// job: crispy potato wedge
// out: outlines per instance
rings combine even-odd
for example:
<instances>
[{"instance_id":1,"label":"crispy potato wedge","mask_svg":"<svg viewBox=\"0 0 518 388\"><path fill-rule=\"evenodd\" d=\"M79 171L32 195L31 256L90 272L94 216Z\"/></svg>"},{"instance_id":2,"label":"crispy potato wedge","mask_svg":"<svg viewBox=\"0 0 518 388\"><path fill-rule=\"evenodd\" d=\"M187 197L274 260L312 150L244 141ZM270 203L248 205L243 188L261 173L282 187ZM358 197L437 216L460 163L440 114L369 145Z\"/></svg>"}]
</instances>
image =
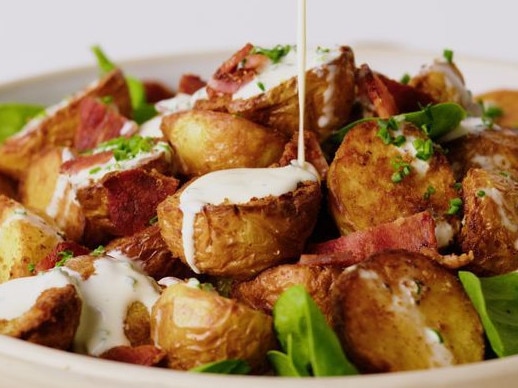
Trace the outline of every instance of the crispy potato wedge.
<instances>
[{"instance_id":1,"label":"crispy potato wedge","mask_svg":"<svg viewBox=\"0 0 518 388\"><path fill-rule=\"evenodd\" d=\"M15 179L21 179L26 169L30 164L33 155L46 146L58 145L69 146L73 144L75 134L79 121L79 108L82 101L88 97L99 97L110 96L123 115L129 117L131 113L131 106L129 94L125 79L120 70L114 70L70 99L48 109L43 117L39 117L29 122L21 132L9 138L0 145L0 172L5 174Z\"/></svg>"},{"instance_id":2,"label":"crispy potato wedge","mask_svg":"<svg viewBox=\"0 0 518 388\"><path fill-rule=\"evenodd\" d=\"M264 269L297 257L301 254L306 241L314 227L320 204L321 196L320 185L316 182L304 182L294 191L281 196L270 196L263 198L255 198L243 204L233 204L207 205L195 215L193 234L195 267L202 273L217 276L245 278L250 277ZM174 256L179 257L184 263L188 264L182 240L183 213L180 207L180 196L187 186L185 184L178 192L164 200L157 208L158 220L162 235Z\"/></svg>"},{"instance_id":3,"label":"crispy potato wedge","mask_svg":"<svg viewBox=\"0 0 518 388\"><path fill-rule=\"evenodd\" d=\"M267 128L243 118L226 113L201 110L190 110L172 114L163 118L161 128L164 135L173 147L173 164L179 174L190 177L201 175L217 170L244 167L266 167L278 161L288 140L285 136L274 130Z\"/></svg>"},{"instance_id":4,"label":"crispy potato wedge","mask_svg":"<svg viewBox=\"0 0 518 388\"><path fill-rule=\"evenodd\" d=\"M0 334L6 335L49 347L65 350L70 349L79 323L82 303L75 286L71 284L60 287L53 287L49 280L50 288L43 289L29 309L19 316L11 319L0 319ZM35 286L34 282L44 280L36 277L14 279L0 286L0 293L11 298L20 298L20 292L31 294ZM0 317L6 313L6 304L5 300L0 310ZM40 276L49 277L48 273ZM21 301L17 303L25 303Z\"/></svg>"},{"instance_id":5,"label":"crispy potato wedge","mask_svg":"<svg viewBox=\"0 0 518 388\"><path fill-rule=\"evenodd\" d=\"M315 132L322 143L333 131L341 127L348 118L354 101L355 77L354 73L355 65L353 51L348 47L340 47L341 55L334 60L317 68L309 69L306 73L306 99L305 118L306 128ZM285 133L289 136L299 129L297 81L296 77L292 77L279 85L261 94L245 99L236 99L228 101L227 108L230 113L239 115L250 120L271 128L275 128Z\"/></svg>"},{"instance_id":6,"label":"crispy potato wedge","mask_svg":"<svg viewBox=\"0 0 518 388\"><path fill-rule=\"evenodd\" d=\"M169 368L186 370L210 362L231 359L240 359L248 362L254 372L259 372L265 369L266 352L276 347L273 331L272 318L263 312L252 309L234 300L220 296L216 292L204 290L181 283L168 286L162 293L152 310L151 328L154 342L162 349L167 352L167 363Z\"/></svg>"},{"instance_id":7,"label":"crispy potato wedge","mask_svg":"<svg viewBox=\"0 0 518 388\"><path fill-rule=\"evenodd\" d=\"M495 123L503 127L512 128L518 128L518 90L500 89L496 90L493 90L476 96L474 100L483 102L485 107L495 107L501 109L501 115L497 115L494 119Z\"/></svg>"},{"instance_id":8,"label":"crispy potato wedge","mask_svg":"<svg viewBox=\"0 0 518 388\"><path fill-rule=\"evenodd\" d=\"M388 251L373 256L352 269L343 273L335 284L333 295L335 302L338 322L337 331L347 354L352 362L363 372L390 372L432 368L481 361L484 355L484 344L483 329L476 311L458 279L447 270L425 256L405 251Z\"/></svg>"},{"instance_id":9,"label":"crispy potato wedge","mask_svg":"<svg viewBox=\"0 0 518 388\"><path fill-rule=\"evenodd\" d=\"M49 221L42 218L19 203L5 196L0 195L0 283L12 278L27 276L32 275L32 268L52 250L59 242L63 241L63 236L62 231Z\"/></svg>"},{"instance_id":10,"label":"crispy potato wedge","mask_svg":"<svg viewBox=\"0 0 518 388\"><path fill-rule=\"evenodd\" d=\"M469 269L480 275L492 275L505 273L518 269L518 248L516 242L518 238L518 210L516 206L518 202L518 176L515 171L502 176L499 172L473 168L469 170L463 181L464 215L463 224L459 238L463 252L473 252L474 260L469 264Z\"/></svg>"},{"instance_id":11,"label":"crispy potato wedge","mask_svg":"<svg viewBox=\"0 0 518 388\"><path fill-rule=\"evenodd\" d=\"M299 264L283 264L265 270L252 279L234 284L231 291L231 297L255 309L263 311L268 314L271 314L276 301L281 294L291 286L300 284L304 286L306 290L317 304L329 324L333 326L334 318L334 307L331 299L329 296L334 283L343 270L341 268L320 266L307 266Z\"/></svg>"},{"instance_id":12,"label":"crispy potato wedge","mask_svg":"<svg viewBox=\"0 0 518 388\"><path fill-rule=\"evenodd\" d=\"M460 196L454 188L455 180L450 166L445 156L440 152L434 152L427 161L417 159L412 144L415 139L427 140L426 134L407 122L399 130L407 140L399 147L393 144L387 144L377 135L380 128L377 120L359 123L348 132L338 150L328 172L327 181L329 192L329 204L331 212L342 234L364 229L424 211L429 210L435 218L443 217L449 209L449 200ZM453 230L458 230L460 220L448 217ZM404 176L406 167L409 175ZM429 194L431 186L434 194Z\"/></svg>"}]
</instances>

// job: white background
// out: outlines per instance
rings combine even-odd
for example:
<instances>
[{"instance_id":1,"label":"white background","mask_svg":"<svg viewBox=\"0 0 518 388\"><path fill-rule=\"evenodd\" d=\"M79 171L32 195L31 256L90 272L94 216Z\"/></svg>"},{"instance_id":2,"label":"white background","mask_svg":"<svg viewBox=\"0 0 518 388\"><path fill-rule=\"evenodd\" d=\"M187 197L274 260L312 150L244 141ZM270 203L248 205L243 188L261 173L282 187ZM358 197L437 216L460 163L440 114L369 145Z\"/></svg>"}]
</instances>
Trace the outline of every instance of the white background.
<instances>
[{"instance_id":1,"label":"white background","mask_svg":"<svg viewBox=\"0 0 518 388\"><path fill-rule=\"evenodd\" d=\"M248 41L261 45L271 45L279 43L296 43L296 0L42 0L0 0L0 82L7 81L53 70L95 64L89 47L98 43L116 61L160 54L223 49L237 49ZM446 0L355 0L307 0L308 40L310 44L350 44L372 41L431 51L440 55L445 47L453 49L456 56L474 56L518 62L517 29L518 7L512 0L472 1Z\"/></svg>"}]
</instances>

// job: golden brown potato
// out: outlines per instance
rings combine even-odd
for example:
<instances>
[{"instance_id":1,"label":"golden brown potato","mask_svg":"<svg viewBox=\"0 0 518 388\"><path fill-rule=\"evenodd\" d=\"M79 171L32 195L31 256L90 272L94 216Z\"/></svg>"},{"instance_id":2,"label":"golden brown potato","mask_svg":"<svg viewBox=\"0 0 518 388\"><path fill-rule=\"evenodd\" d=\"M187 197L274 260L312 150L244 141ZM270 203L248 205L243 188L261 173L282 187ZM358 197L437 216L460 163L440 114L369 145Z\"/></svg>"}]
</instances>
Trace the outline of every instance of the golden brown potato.
<instances>
[{"instance_id":1,"label":"golden brown potato","mask_svg":"<svg viewBox=\"0 0 518 388\"><path fill-rule=\"evenodd\" d=\"M151 330L153 339L158 346L167 352L167 363L170 368L186 370L210 362L231 359L240 359L248 362L255 372L261 371L265 368L266 352L275 348L272 320L270 316L239 303L232 299L225 298L212 291L203 290L183 283L177 283L166 288L152 309Z\"/></svg>"},{"instance_id":2,"label":"golden brown potato","mask_svg":"<svg viewBox=\"0 0 518 388\"><path fill-rule=\"evenodd\" d=\"M217 205L205 205L202 210L195 215L193 228L194 262L200 273L217 276L247 278L265 269L290 259L297 258L301 253L307 239L314 227L320 204L321 196L320 185L316 182L308 181L300 184L296 190L280 196L270 196L263 198L253 198L248 202L240 204L224 203ZM178 192L164 200L157 208L158 220L162 235L174 256L179 257L184 263L189 264L182 240L183 213L180 207L180 196L188 185L184 185Z\"/></svg>"},{"instance_id":3,"label":"golden brown potato","mask_svg":"<svg viewBox=\"0 0 518 388\"><path fill-rule=\"evenodd\" d=\"M187 279L195 276L194 272L180 260L177 258L173 257L167 245L161 235L158 224L154 224L141 231L129 236L113 239L106 247L106 254L115 257L124 257L136 262L143 271L143 272L157 280L165 277L172 276L181 279Z\"/></svg>"},{"instance_id":4,"label":"golden brown potato","mask_svg":"<svg viewBox=\"0 0 518 388\"><path fill-rule=\"evenodd\" d=\"M83 212L75 197L75 193L71 184L65 174L61 174L60 170L63 163L75 157L75 153L70 147L49 147L35 155L32 162L27 168L20 185L20 195L22 204L27 207L46 215L55 221L56 225L64 232L68 239L75 241L81 241L85 225L85 221Z\"/></svg>"},{"instance_id":5,"label":"golden brown potato","mask_svg":"<svg viewBox=\"0 0 518 388\"><path fill-rule=\"evenodd\" d=\"M406 139L403 145L386 144L377 134L380 129L377 119L360 123L348 132L338 150L328 172L327 183L329 190L329 202L331 212L342 234L365 229L384 223L392 222L398 218L429 210L435 218L443 217L450 208L450 200L459 196L454 187L455 182L451 168L443 153L435 151L426 162L415 157L417 151L413 143L415 139L428 140L424 133L410 123L400 124L398 132L388 130L392 137L400 134L404 135ZM459 221L450 217L448 220L454 230L458 228Z\"/></svg>"},{"instance_id":6,"label":"golden brown potato","mask_svg":"<svg viewBox=\"0 0 518 388\"><path fill-rule=\"evenodd\" d=\"M59 242L63 241L62 233L56 226L27 209L19 203L5 196L0 195L0 283L12 278L26 276L30 276L35 265L49 253Z\"/></svg>"},{"instance_id":7,"label":"golden brown potato","mask_svg":"<svg viewBox=\"0 0 518 388\"><path fill-rule=\"evenodd\" d=\"M480 275L490 275L506 273L518 269L518 210L516 206L518 202L518 177L515 172L503 175L496 171L488 171L480 169L470 169L462 183L464 200L464 218L460 236L460 243L464 252L473 252L474 259L469 267L472 271Z\"/></svg>"},{"instance_id":8,"label":"golden brown potato","mask_svg":"<svg viewBox=\"0 0 518 388\"><path fill-rule=\"evenodd\" d=\"M67 351L71 346L79 323L81 311L81 300L75 288L71 283L62 287L54 287L45 289L39 294L31 307L20 316L10 319L0 319L0 333L34 343ZM5 286L12 287L11 294L7 293L7 297L21 299L20 292L29 293L35 284L28 284L41 279L34 277L15 279L0 286L0 293L4 294ZM26 283L25 287L16 288L12 286L11 282ZM0 316L4 316L6 307L5 301L0 309Z\"/></svg>"},{"instance_id":9,"label":"golden brown potato","mask_svg":"<svg viewBox=\"0 0 518 388\"><path fill-rule=\"evenodd\" d=\"M326 64L307 70L306 75L306 91L305 120L306 128L315 132L322 143L333 131L341 127L348 118L351 110L355 95L354 91L355 85L354 73L355 65L353 51L348 47L341 47L339 57ZM244 99L239 98L231 100L227 105L228 111L268 127L277 129L290 136L299 129L297 81L295 76L275 87L255 96Z\"/></svg>"},{"instance_id":10,"label":"golden brown potato","mask_svg":"<svg viewBox=\"0 0 518 388\"><path fill-rule=\"evenodd\" d=\"M450 162L457 179L462 180L470 168L481 168L491 170L495 170L506 171L514 169L518 169L518 131L507 129L494 130L496 129L487 129L481 132L469 134L449 142L443 145L450 151L446 155Z\"/></svg>"},{"instance_id":11,"label":"golden brown potato","mask_svg":"<svg viewBox=\"0 0 518 388\"><path fill-rule=\"evenodd\" d=\"M338 333L347 354L352 362L363 372L388 372L432 368L481 361L484 355L484 343L483 330L477 313L457 278L432 260L420 254L403 251L388 251L373 256L350 271L344 272L335 284L333 297L337 306Z\"/></svg>"},{"instance_id":12,"label":"golden brown potato","mask_svg":"<svg viewBox=\"0 0 518 388\"><path fill-rule=\"evenodd\" d=\"M333 304L329 296L334 282L343 271L341 268L334 267L314 266L308 266L297 264L286 264L267 269L259 274L254 278L250 280L237 283L232 288L231 293L231 297L255 309L261 310L271 315L275 303L282 292L294 285L302 284L317 304L327 320L329 324L333 324Z\"/></svg>"},{"instance_id":13,"label":"golden brown potato","mask_svg":"<svg viewBox=\"0 0 518 388\"><path fill-rule=\"evenodd\" d=\"M494 90L475 96L475 101L482 101L485 107L495 107L500 109L502 114L494 118L494 122L502 127L513 128L518 128L518 90L500 89Z\"/></svg>"},{"instance_id":14,"label":"golden brown potato","mask_svg":"<svg viewBox=\"0 0 518 388\"><path fill-rule=\"evenodd\" d=\"M274 130L266 128L240 117L226 113L201 110L190 110L172 114L163 118L161 128L164 135L169 141L173 148L173 165L180 174L191 177L222 169L245 167L266 167L278 161L288 139L283 135Z\"/></svg>"},{"instance_id":15,"label":"golden brown potato","mask_svg":"<svg viewBox=\"0 0 518 388\"><path fill-rule=\"evenodd\" d=\"M97 82L71 98L53 107L47 109L46 114L29 122L21 132L9 138L0 145L0 172L17 179L21 179L26 169L30 165L32 156L44 147L55 145L69 146L73 144L76 129L79 122L79 108L82 100L87 97L99 97L110 96L123 115L129 116L131 112L131 106L129 94L125 79L120 70L113 70Z\"/></svg>"}]
</instances>

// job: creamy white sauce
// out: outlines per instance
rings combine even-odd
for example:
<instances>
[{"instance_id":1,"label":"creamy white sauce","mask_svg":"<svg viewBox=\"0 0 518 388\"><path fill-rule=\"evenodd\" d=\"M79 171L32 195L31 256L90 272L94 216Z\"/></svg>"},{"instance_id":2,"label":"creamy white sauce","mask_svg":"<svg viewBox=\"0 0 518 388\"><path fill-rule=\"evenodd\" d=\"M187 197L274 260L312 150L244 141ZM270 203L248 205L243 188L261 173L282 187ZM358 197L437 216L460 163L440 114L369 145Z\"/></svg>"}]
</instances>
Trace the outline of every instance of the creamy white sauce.
<instances>
[{"instance_id":1,"label":"creamy white sauce","mask_svg":"<svg viewBox=\"0 0 518 388\"><path fill-rule=\"evenodd\" d=\"M335 117L334 114L334 109L333 98L335 91L335 86L337 71L337 65L327 65L328 73L326 79L327 87L323 94L323 104L322 115L318 119L317 123L320 128L326 127L329 123L333 121Z\"/></svg>"},{"instance_id":2,"label":"creamy white sauce","mask_svg":"<svg viewBox=\"0 0 518 388\"><path fill-rule=\"evenodd\" d=\"M410 164L414 171L416 171L419 176L425 176L429 168L429 161L425 161L417 158L417 151L413 144L413 143L417 138L413 136L406 135L400 130L394 132L395 137L401 135L405 136L405 142L399 146L395 146L396 150L404 157L409 156L413 159Z\"/></svg>"},{"instance_id":3,"label":"creamy white sauce","mask_svg":"<svg viewBox=\"0 0 518 388\"><path fill-rule=\"evenodd\" d=\"M180 208L183 214L182 233L182 240L186 261L195 273L200 272L195 263L195 253L193 236L194 232L194 221L197 213L201 211L205 205L218 205L227 201L233 204L240 204L248 202L253 198L264 198L270 196L280 196L296 189L299 182L307 181L318 181L318 173L307 164L302 168L295 162L288 166L277 168L243 168L223 170L212 172L197 179L187 186L180 196Z\"/></svg>"},{"instance_id":4,"label":"creamy white sauce","mask_svg":"<svg viewBox=\"0 0 518 388\"><path fill-rule=\"evenodd\" d=\"M11 224L16 222L29 224L40 230L42 235L53 236L59 241L63 241L63 232L51 225L46 221L42 218L31 211L21 206L17 206L6 216L0 224L0 241L3 237L3 233Z\"/></svg>"},{"instance_id":5,"label":"creamy white sauce","mask_svg":"<svg viewBox=\"0 0 518 388\"><path fill-rule=\"evenodd\" d=\"M506 170L511 167L511 163L505 156L500 154L486 155L475 154L471 159L471 162L478 165L482 168L487 170L496 169Z\"/></svg>"},{"instance_id":6,"label":"creamy white sauce","mask_svg":"<svg viewBox=\"0 0 518 388\"><path fill-rule=\"evenodd\" d=\"M155 104L155 108L159 113L164 114L168 114L175 113L181 111L191 110L195 104L199 100L208 99L207 89L203 87L191 95L182 93L178 93L177 95L172 98L160 101Z\"/></svg>"},{"instance_id":7,"label":"creamy white sauce","mask_svg":"<svg viewBox=\"0 0 518 388\"><path fill-rule=\"evenodd\" d=\"M133 134L137 131L138 127L138 126L135 121L128 120L126 121L125 121L122 127L119 132L121 136L129 136Z\"/></svg>"},{"instance_id":8,"label":"creamy white sauce","mask_svg":"<svg viewBox=\"0 0 518 388\"><path fill-rule=\"evenodd\" d=\"M437 242L439 248L447 247L453 240L454 236L454 232L453 227L449 223L444 220L436 220L435 233L436 238Z\"/></svg>"},{"instance_id":9,"label":"creamy white sauce","mask_svg":"<svg viewBox=\"0 0 518 388\"><path fill-rule=\"evenodd\" d=\"M69 181L67 176L63 174L59 174L56 179L55 188L51 200L45 209L45 213L52 218L56 218L58 214L60 204L68 194L66 194L70 192L70 186ZM70 160L74 159L74 155L69 148L64 148L61 155L61 163L64 163ZM67 198L67 203L75 200L75 196L70 197L72 198ZM67 205L67 209L68 207L71 205Z\"/></svg>"},{"instance_id":10,"label":"creamy white sauce","mask_svg":"<svg viewBox=\"0 0 518 388\"><path fill-rule=\"evenodd\" d=\"M131 344L124 333L125 321L129 307L136 302L140 302L150 311L160 294L159 288L154 280L135 269L129 260L120 260L109 257L103 257L94 261L95 272L85 280L80 279L80 275L70 270L71 275L76 277L83 302L80 322L74 342L74 350L78 352L98 356L112 347Z\"/></svg>"},{"instance_id":11,"label":"creamy white sauce","mask_svg":"<svg viewBox=\"0 0 518 388\"><path fill-rule=\"evenodd\" d=\"M44 291L54 288L61 288L74 283L74 279L69 276L66 272L61 270L61 266L51 271L36 276L16 278L0 284L0 319L10 320L21 316L32 308L35 304L38 298Z\"/></svg>"},{"instance_id":12,"label":"creamy white sauce","mask_svg":"<svg viewBox=\"0 0 518 388\"><path fill-rule=\"evenodd\" d=\"M502 225L511 232L515 233L518 232L518 225L513 222L509 217L505 205L505 201L502 194L498 189L489 187L483 187L478 189L486 194L480 200L484 200L488 198L492 199L497 206L497 209Z\"/></svg>"},{"instance_id":13,"label":"creamy white sauce","mask_svg":"<svg viewBox=\"0 0 518 388\"><path fill-rule=\"evenodd\" d=\"M461 121L457 127L443 136L437 141L440 143L445 143L470 134L476 135L488 129L487 125L484 122L481 117L467 117ZM500 129L495 123L492 127L493 130L498 130Z\"/></svg>"},{"instance_id":14,"label":"creamy white sauce","mask_svg":"<svg viewBox=\"0 0 518 388\"><path fill-rule=\"evenodd\" d=\"M271 63L268 65L248 83L233 94L233 99L247 99L253 97L271 89L292 78L296 77L298 73L298 63L297 48L293 45L288 54L282 58L279 62L275 64ZM310 71L317 72L322 67L340 56L341 52L339 48L335 48L327 50L318 48L308 51L306 62L306 68Z\"/></svg>"},{"instance_id":15,"label":"creamy white sauce","mask_svg":"<svg viewBox=\"0 0 518 388\"><path fill-rule=\"evenodd\" d=\"M161 127L162 120L164 116L162 115L158 115L142 124L139 129L138 134L143 137L159 138L163 138L163 133Z\"/></svg>"}]
</instances>

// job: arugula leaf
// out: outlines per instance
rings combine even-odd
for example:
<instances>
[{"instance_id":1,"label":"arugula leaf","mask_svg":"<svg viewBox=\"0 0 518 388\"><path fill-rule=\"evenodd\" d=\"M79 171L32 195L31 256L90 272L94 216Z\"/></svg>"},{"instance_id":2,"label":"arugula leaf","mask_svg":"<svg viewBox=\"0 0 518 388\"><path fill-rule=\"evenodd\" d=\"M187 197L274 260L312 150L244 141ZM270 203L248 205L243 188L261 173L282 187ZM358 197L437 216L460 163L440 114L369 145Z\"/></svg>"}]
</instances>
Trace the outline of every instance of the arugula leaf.
<instances>
[{"instance_id":1,"label":"arugula leaf","mask_svg":"<svg viewBox=\"0 0 518 388\"><path fill-rule=\"evenodd\" d=\"M21 130L29 120L44 111L45 107L43 106L31 104L9 103L0 104L0 144L6 139Z\"/></svg>"},{"instance_id":2,"label":"arugula leaf","mask_svg":"<svg viewBox=\"0 0 518 388\"><path fill-rule=\"evenodd\" d=\"M232 360L225 360L208 363L190 369L191 372L206 373L232 374L237 374L241 375L248 374L251 369L247 362L243 360L234 359Z\"/></svg>"},{"instance_id":3,"label":"arugula leaf","mask_svg":"<svg viewBox=\"0 0 518 388\"><path fill-rule=\"evenodd\" d=\"M140 124L150 119L158 113L152 104L147 103L144 84L138 79L127 75L125 78L129 90L131 102L133 110L133 119L139 124ZM106 74L118 67L110 60L99 46L93 46L92 50L95 55L102 74Z\"/></svg>"},{"instance_id":4,"label":"arugula leaf","mask_svg":"<svg viewBox=\"0 0 518 388\"><path fill-rule=\"evenodd\" d=\"M518 273L511 273L490 277L480 278L468 271L459 271L459 277L464 287L480 317L487 337L493 350L498 357L503 357L518 354Z\"/></svg>"},{"instance_id":5,"label":"arugula leaf","mask_svg":"<svg viewBox=\"0 0 518 388\"><path fill-rule=\"evenodd\" d=\"M431 139L436 139L455 129L466 116L465 110L459 105L455 103L438 103L440 104L430 105L419 111L401 114L392 117L398 123L405 121L410 122L419 128L423 129ZM375 120L383 120L376 118L363 118L347 125L331 136L329 141L336 144L340 144L348 131L353 127L360 123Z\"/></svg>"},{"instance_id":6,"label":"arugula leaf","mask_svg":"<svg viewBox=\"0 0 518 388\"><path fill-rule=\"evenodd\" d=\"M316 304L302 285L296 285L284 291L278 299L273 309L274 325L278 339L284 352L276 351L268 351L268 357L278 374L282 376L333 376L357 374L356 368L349 362L344 354L340 343L335 333L328 325L323 315Z\"/></svg>"}]
</instances>

